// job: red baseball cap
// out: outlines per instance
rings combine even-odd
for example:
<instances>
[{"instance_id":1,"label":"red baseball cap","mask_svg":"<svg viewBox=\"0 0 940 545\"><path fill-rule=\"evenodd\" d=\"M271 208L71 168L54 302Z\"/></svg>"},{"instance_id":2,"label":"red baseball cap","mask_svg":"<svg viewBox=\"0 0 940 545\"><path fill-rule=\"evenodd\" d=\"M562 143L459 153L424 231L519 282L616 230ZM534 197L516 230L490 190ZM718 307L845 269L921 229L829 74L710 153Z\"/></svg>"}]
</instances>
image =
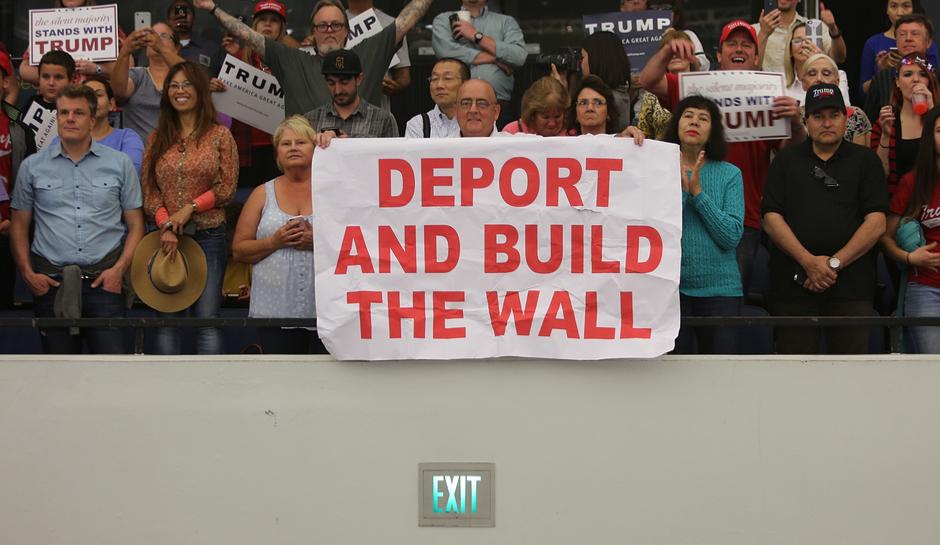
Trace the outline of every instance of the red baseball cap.
<instances>
[{"instance_id":1,"label":"red baseball cap","mask_svg":"<svg viewBox=\"0 0 940 545\"><path fill-rule=\"evenodd\" d=\"M5 73L5 77L9 77L13 76L13 70L12 63L10 57L6 51L0 50L0 69Z\"/></svg>"},{"instance_id":2,"label":"red baseball cap","mask_svg":"<svg viewBox=\"0 0 940 545\"><path fill-rule=\"evenodd\" d=\"M756 46L758 43L757 35L752 25L745 21L740 19L738 20L733 20L725 25L722 30L719 41L719 46L730 37L733 32L737 30L742 29L746 31Z\"/></svg>"},{"instance_id":3,"label":"red baseball cap","mask_svg":"<svg viewBox=\"0 0 940 545\"><path fill-rule=\"evenodd\" d=\"M257 16L259 13L267 11L274 12L286 21L287 13L287 8L282 2L275 0L265 0L256 2L253 16Z\"/></svg>"}]
</instances>

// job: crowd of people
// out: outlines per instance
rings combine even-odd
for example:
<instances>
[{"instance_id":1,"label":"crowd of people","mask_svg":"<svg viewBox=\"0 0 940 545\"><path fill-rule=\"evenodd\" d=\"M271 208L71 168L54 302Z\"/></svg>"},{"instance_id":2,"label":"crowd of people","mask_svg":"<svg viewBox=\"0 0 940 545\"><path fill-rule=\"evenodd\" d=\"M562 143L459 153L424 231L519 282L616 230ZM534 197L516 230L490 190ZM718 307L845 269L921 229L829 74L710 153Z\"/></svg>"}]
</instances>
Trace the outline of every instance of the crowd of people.
<instances>
[{"instance_id":1,"label":"crowd of people","mask_svg":"<svg viewBox=\"0 0 940 545\"><path fill-rule=\"evenodd\" d=\"M514 72L527 61L523 32L512 17L492 11L485 0L463 0L459 8L434 15L432 45L437 58L426 84L434 107L407 120L405 138L493 137L518 133L550 137L607 135L672 142L680 148L683 226L680 295L682 316L738 316L744 307L761 246L770 253L766 307L771 314L791 316L865 316L875 314L876 265L884 258L897 294L897 312L913 316L939 316L940 293L940 106L932 23L915 0L886 0L887 29L866 41L856 93L861 107L850 104L849 82L838 66L851 56L834 12L822 7L817 21L798 13L796 0L783 0L753 23L739 19L723 25L713 62L682 12L681 2L672 2L673 22L641 70L632 70L620 36L603 30L584 37L577 67L555 66L525 90L518 108L512 103ZM406 35L431 7L431 0L410 0L395 18L380 12L384 28L347 49L350 18L373 7L370 0L318 0L311 10L309 34L299 41L286 33L287 9L279 0L258 0L247 24L210 0L172 0L165 20L122 36L115 62L96 63L51 50L33 67L25 58L16 73L8 54L0 52L0 84L5 96L0 122L0 304L11 304L14 263L33 296L37 317L121 317L134 295L164 316L218 317L227 267L236 262L251 265L250 317L315 318L311 160L335 138L395 138L400 133L387 98L412 85ZM703 96L680 97L679 73L711 70L759 70L783 73L787 88L771 102L773 114L790 125L790 138L728 142L720 107ZM227 89L215 75L225 52L275 76L284 90L285 118L272 135L215 112L211 96ZM778 353L867 353L869 329L844 325L830 328L782 327L774 331ZM43 350L52 353L125 351L120 331L106 328L43 329ZM740 341L736 327L681 328L676 353L737 353ZM272 328L261 331L263 352L324 353L315 331ZM55 116L58 136L42 145L14 107L24 83L36 87L29 101ZM907 338L910 351L940 354L940 327L915 327ZM226 31L217 47L193 37L193 20L201 9ZM231 243L227 241L226 209L239 186L254 187L241 210ZM181 353L179 329L167 327L156 332L154 350L161 355ZM197 333L197 353L216 354L223 350L220 329L202 326ZM647 0L621 0L620 11L647 11ZM95 4L93 0L55 0L55 7L70 8ZM110 112L122 112L123 127L112 127Z\"/></svg>"}]
</instances>

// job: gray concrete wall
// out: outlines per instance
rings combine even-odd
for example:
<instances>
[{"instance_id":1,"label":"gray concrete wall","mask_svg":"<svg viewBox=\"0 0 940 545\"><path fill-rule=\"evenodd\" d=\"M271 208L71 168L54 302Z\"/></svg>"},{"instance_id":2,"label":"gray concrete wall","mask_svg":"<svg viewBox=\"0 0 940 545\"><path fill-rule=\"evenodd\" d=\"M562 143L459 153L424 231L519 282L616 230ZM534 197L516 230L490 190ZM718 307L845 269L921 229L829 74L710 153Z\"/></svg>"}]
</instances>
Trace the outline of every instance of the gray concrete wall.
<instances>
[{"instance_id":1,"label":"gray concrete wall","mask_svg":"<svg viewBox=\"0 0 940 545\"><path fill-rule=\"evenodd\" d=\"M531 360L369 363L335 363L330 360L156 359L51 361L35 357L0 357L0 542L19 545L312 544L535 544L856 545L895 543L934 545L940 541L940 436L938 432L940 364L927 358L672 360L579 363ZM417 463L443 461L493 462L496 466L496 527L489 529L417 528Z\"/></svg>"}]
</instances>

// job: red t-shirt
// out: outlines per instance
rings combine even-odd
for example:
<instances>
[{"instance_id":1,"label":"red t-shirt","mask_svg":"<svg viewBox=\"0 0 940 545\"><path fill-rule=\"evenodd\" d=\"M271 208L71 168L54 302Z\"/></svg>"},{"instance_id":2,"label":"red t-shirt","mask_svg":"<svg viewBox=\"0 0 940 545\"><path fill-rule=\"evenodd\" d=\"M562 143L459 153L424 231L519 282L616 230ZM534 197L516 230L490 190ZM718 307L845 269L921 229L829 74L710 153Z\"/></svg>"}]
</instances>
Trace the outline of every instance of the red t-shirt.
<instances>
[{"instance_id":1,"label":"red t-shirt","mask_svg":"<svg viewBox=\"0 0 940 545\"><path fill-rule=\"evenodd\" d=\"M929 204L923 207L919 219L927 243L940 242L940 183L935 183ZM912 171L905 175L900 179L896 190L891 199L889 209L892 214L903 216L914 191L916 172ZM940 288L940 272L933 272L926 268L912 267L909 274L908 280L933 287Z\"/></svg>"},{"instance_id":2,"label":"red t-shirt","mask_svg":"<svg viewBox=\"0 0 940 545\"><path fill-rule=\"evenodd\" d=\"M0 220L9 219L11 215L10 210L10 202L14 180L12 178L12 142L10 132L10 119L4 114L0 112L0 184L2 184L2 191L0 191Z\"/></svg>"},{"instance_id":3,"label":"red t-shirt","mask_svg":"<svg viewBox=\"0 0 940 545\"><path fill-rule=\"evenodd\" d=\"M738 167L742 173L744 188L745 212L744 225L756 229L761 229L761 203L765 184L770 164L770 154L776 145L776 141L764 141L733 142L729 143L726 161ZM662 105L673 112L680 100L679 95L678 74L667 73L667 104Z\"/></svg>"}]
</instances>

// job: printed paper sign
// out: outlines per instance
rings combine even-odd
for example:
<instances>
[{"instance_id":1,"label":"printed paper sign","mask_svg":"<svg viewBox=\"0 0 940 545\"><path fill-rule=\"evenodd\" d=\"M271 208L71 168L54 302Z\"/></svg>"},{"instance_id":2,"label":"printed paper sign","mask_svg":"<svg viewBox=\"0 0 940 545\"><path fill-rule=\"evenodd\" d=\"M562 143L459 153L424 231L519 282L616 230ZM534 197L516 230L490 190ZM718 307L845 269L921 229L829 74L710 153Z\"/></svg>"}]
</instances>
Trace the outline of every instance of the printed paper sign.
<instances>
[{"instance_id":1,"label":"printed paper sign","mask_svg":"<svg viewBox=\"0 0 940 545\"><path fill-rule=\"evenodd\" d=\"M655 357L672 349L679 325L678 289L681 245L681 191L678 146L647 140L641 151L629 139L586 136L557 138L511 137L460 139L334 139L327 149L317 149L313 160L317 318L319 335L337 359L442 359L517 356L587 360L628 357Z\"/></svg>"},{"instance_id":2,"label":"printed paper sign","mask_svg":"<svg viewBox=\"0 0 940 545\"><path fill-rule=\"evenodd\" d=\"M587 15L583 15L583 23L586 34L592 34L599 31L612 31L620 37L630 62L631 72L638 72L644 67L648 60L659 48L659 42L665 30L672 25L672 11L666 11L654 10L638 12L618 12Z\"/></svg>"},{"instance_id":3,"label":"printed paper sign","mask_svg":"<svg viewBox=\"0 0 940 545\"><path fill-rule=\"evenodd\" d=\"M284 119L284 92L278 81L274 76L252 66L230 55L226 55L218 77L226 85L226 91L222 92L212 93L213 104L218 111L272 135L278 124Z\"/></svg>"},{"instance_id":4,"label":"printed paper sign","mask_svg":"<svg viewBox=\"0 0 940 545\"><path fill-rule=\"evenodd\" d=\"M707 96L715 101L723 113L727 141L733 142L790 138L790 120L775 115L772 109L774 97L786 95L783 74L771 72L739 71L687 72L679 75L679 93L681 98L693 95Z\"/></svg>"},{"instance_id":5,"label":"printed paper sign","mask_svg":"<svg viewBox=\"0 0 940 545\"><path fill-rule=\"evenodd\" d=\"M56 111L43 108L38 102L33 102L27 110L22 120L33 132L36 146L39 150L44 149L57 134L57 128Z\"/></svg>"},{"instance_id":6,"label":"printed paper sign","mask_svg":"<svg viewBox=\"0 0 940 545\"><path fill-rule=\"evenodd\" d=\"M64 50L75 58L94 61L115 61L119 50L118 37L117 4L64 9L42 9L29 11L29 21L30 65L37 66L45 52L53 50Z\"/></svg>"}]
</instances>

